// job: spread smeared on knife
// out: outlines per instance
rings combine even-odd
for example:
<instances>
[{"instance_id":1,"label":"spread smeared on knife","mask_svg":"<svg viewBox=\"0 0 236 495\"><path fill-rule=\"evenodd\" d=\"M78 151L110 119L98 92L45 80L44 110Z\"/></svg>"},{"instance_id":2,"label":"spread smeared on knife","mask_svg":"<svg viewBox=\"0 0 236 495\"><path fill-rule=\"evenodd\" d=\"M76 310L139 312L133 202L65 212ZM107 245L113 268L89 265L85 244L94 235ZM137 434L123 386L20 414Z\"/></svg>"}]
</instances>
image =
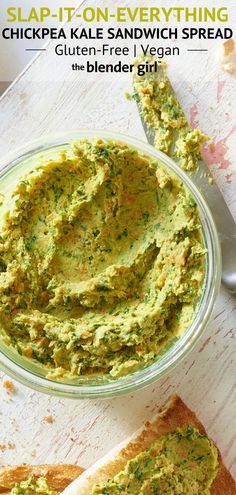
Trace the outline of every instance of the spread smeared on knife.
<instances>
[{"instance_id":1,"label":"spread smeared on knife","mask_svg":"<svg viewBox=\"0 0 236 495\"><path fill-rule=\"evenodd\" d=\"M48 369L48 377L106 374L114 377L128 373L153 362L192 323L201 296L204 277L205 252L198 210L194 200L178 178L168 172L156 161L121 143L100 140L84 141L76 144L70 153L63 152L58 160L45 162L23 177L13 192L0 232L0 311L1 327L5 342L20 354L41 364Z\"/></svg>"},{"instance_id":2,"label":"spread smeared on knife","mask_svg":"<svg viewBox=\"0 0 236 495\"><path fill-rule=\"evenodd\" d=\"M138 102L141 112L146 123L155 133L155 147L175 159L181 168L189 171L193 171L198 167L198 163L201 158L201 150L202 146L208 139L200 130L191 128L186 118L178 100L172 88L166 72L167 66L164 61L158 61L159 67L158 72L149 72L140 77L134 69L133 84L134 91L132 97ZM136 69L143 57L140 57L135 60L134 64ZM154 58L150 56L146 56L144 61L150 61Z\"/></svg>"}]
</instances>

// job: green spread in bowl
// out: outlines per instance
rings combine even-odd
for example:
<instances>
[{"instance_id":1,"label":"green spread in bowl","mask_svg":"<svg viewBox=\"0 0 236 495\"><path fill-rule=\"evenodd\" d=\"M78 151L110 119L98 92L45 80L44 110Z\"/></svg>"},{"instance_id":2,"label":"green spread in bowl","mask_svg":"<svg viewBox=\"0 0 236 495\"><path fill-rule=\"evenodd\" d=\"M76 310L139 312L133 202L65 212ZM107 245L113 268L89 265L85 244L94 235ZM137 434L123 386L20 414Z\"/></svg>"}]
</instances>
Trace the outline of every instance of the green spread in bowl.
<instances>
[{"instance_id":1,"label":"green spread in bowl","mask_svg":"<svg viewBox=\"0 0 236 495\"><path fill-rule=\"evenodd\" d=\"M205 270L205 251L198 208L193 198L180 180L155 160L122 143L95 139L79 141L70 152L62 152L57 160L46 160L21 178L12 192L12 197L3 200L0 233L0 319L5 342L25 357L44 366L50 378L87 375L122 376L154 362L193 322L202 293Z\"/></svg>"}]
</instances>

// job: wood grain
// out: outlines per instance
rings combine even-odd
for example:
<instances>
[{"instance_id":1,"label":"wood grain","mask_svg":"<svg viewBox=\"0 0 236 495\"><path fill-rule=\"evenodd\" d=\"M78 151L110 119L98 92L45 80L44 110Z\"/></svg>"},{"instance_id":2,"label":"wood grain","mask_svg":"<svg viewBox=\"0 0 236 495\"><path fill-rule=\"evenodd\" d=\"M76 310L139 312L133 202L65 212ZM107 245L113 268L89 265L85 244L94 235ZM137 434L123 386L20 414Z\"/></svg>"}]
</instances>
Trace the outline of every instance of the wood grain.
<instances>
[{"instance_id":1,"label":"wood grain","mask_svg":"<svg viewBox=\"0 0 236 495\"><path fill-rule=\"evenodd\" d=\"M222 289L217 300L212 319L200 342L186 359L166 377L142 390L128 396L104 401L73 401L44 396L16 383L16 394L9 395L4 388L0 388L0 445L6 445L10 441L15 444L15 449L3 448L0 452L0 464L38 463L73 463L87 467L142 424L144 420L149 419L171 393L177 392L196 413L220 448L227 466L236 477L236 301ZM54 54L55 43L51 42L45 53L40 54L0 100L0 142L2 155L28 141L46 134L78 128L102 128L119 131L145 139L135 103L125 101L124 94L130 87L130 75L91 74L84 77L70 71L70 60L63 58L57 59ZM222 72L217 61L217 42L208 41L208 53L192 55L186 52L186 44L179 42L181 56L170 61L170 76L177 93L187 114L198 122L203 131L213 137L228 163L225 169L220 161L210 166L233 214L236 219L236 142L233 130L236 120L236 106L231 104L236 100L236 79ZM44 421L44 417L50 414L56 419L51 425ZM105 0L99 0L92 5L105 6ZM155 1L146 1L144 5L155 5ZM126 1L120 0L120 5L128 5ZM222 80L224 84L220 96L219 90L222 86ZM140 0L134 5L142 5Z\"/></svg>"}]
</instances>

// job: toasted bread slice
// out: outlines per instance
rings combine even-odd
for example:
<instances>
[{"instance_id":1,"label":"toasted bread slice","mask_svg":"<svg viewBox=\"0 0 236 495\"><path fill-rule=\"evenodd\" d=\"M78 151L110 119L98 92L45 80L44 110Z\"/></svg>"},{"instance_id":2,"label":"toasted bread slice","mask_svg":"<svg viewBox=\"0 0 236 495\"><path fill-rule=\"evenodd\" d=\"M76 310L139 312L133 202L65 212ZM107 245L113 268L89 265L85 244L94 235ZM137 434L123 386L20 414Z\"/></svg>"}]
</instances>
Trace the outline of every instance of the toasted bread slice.
<instances>
[{"instance_id":1,"label":"toasted bread slice","mask_svg":"<svg viewBox=\"0 0 236 495\"><path fill-rule=\"evenodd\" d=\"M5 467L0 468L0 494L8 494L15 484L26 480L33 476L37 478L41 477L45 477L47 481L50 488L59 492L61 492L74 480L83 472L83 469L78 466L65 464L66 465L43 465L35 466L24 464L19 466Z\"/></svg>"},{"instance_id":2,"label":"toasted bread slice","mask_svg":"<svg viewBox=\"0 0 236 495\"><path fill-rule=\"evenodd\" d=\"M64 490L63 495L91 495L94 485L100 483L104 482L113 477L122 470L123 470L128 461L147 448L159 437L168 433L173 432L178 428L190 425L197 428L201 434L206 434L205 429L196 416L184 403L178 396L173 396L161 409L157 415L151 422L147 422L142 429L137 432L130 438L120 444L102 459L97 462ZM236 483L229 472L224 465L220 454L218 452L219 470L210 490L211 495L236 495Z\"/></svg>"}]
</instances>

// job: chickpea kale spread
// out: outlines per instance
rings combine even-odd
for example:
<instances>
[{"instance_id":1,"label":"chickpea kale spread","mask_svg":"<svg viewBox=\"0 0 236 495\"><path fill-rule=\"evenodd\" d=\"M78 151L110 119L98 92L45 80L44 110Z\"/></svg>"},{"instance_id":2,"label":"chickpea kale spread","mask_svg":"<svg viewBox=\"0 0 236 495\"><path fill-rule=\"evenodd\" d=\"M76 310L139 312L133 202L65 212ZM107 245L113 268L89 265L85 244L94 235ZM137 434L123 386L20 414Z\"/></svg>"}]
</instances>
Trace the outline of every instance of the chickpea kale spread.
<instances>
[{"instance_id":1,"label":"chickpea kale spread","mask_svg":"<svg viewBox=\"0 0 236 495\"><path fill-rule=\"evenodd\" d=\"M187 426L184 428L179 428L175 431L159 437L149 448L137 455L127 463L123 471L121 471L112 478L103 483L96 484L91 491L91 495L154 495L160 494L173 495L210 495L210 488L217 474L218 468L218 452L212 441L205 435L201 434L197 429L191 426ZM18 484L11 490L10 495L59 495L56 491L50 489L45 478L41 478L37 479L33 477Z\"/></svg>"},{"instance_id":2,"label":"chickpea kale spread","mask_svg":"<svg viewBox=\"0 0 236 495\"><path fill-rule=\"evenodd\" d=\"M5 198L0 231L0 310L1 332L6 344L16 349L20 354L46 367L49 377L101 374L113 377L124 375L151 363L189 327L193 320L202 292L205 268L205 252L198 209L192 196L176 176L168 172L155 160L122 143L98 140L82 141L73 145L70 152L62 152L57 159L38 164L18 182L10 199Z\"/></svg>"},{"instance_id":3,"label":"chickpea kale spread","mask_svg":"<svg viewBox=\"0 0 236 495\"><path fill-rule=\"evenodd\" d=\"M92 495L159 495L210 495L210 488L216 476L218 468L218 454L216 448L206 435L202 435L196 428L189 426L185 428L178 428L175 432L164 435L154 442L151 447L137 455L136 457L128 462L124 470L120 472L113 478L104 483L98 485L92 490Z\"/></svg>"},{"instance_id":4,"label":"chickpea kale spread","mask_svg":"<svg viewBox=\"0 0 236 495\"><path fill-rule=\"evenodd\" d=\"M46 479L42 477L40 478L31 477L28 480L21 482L15 484L10 493L10 495L60 495L55 491L50 489L49 487Z\"/></svg>"}]
</instances>

